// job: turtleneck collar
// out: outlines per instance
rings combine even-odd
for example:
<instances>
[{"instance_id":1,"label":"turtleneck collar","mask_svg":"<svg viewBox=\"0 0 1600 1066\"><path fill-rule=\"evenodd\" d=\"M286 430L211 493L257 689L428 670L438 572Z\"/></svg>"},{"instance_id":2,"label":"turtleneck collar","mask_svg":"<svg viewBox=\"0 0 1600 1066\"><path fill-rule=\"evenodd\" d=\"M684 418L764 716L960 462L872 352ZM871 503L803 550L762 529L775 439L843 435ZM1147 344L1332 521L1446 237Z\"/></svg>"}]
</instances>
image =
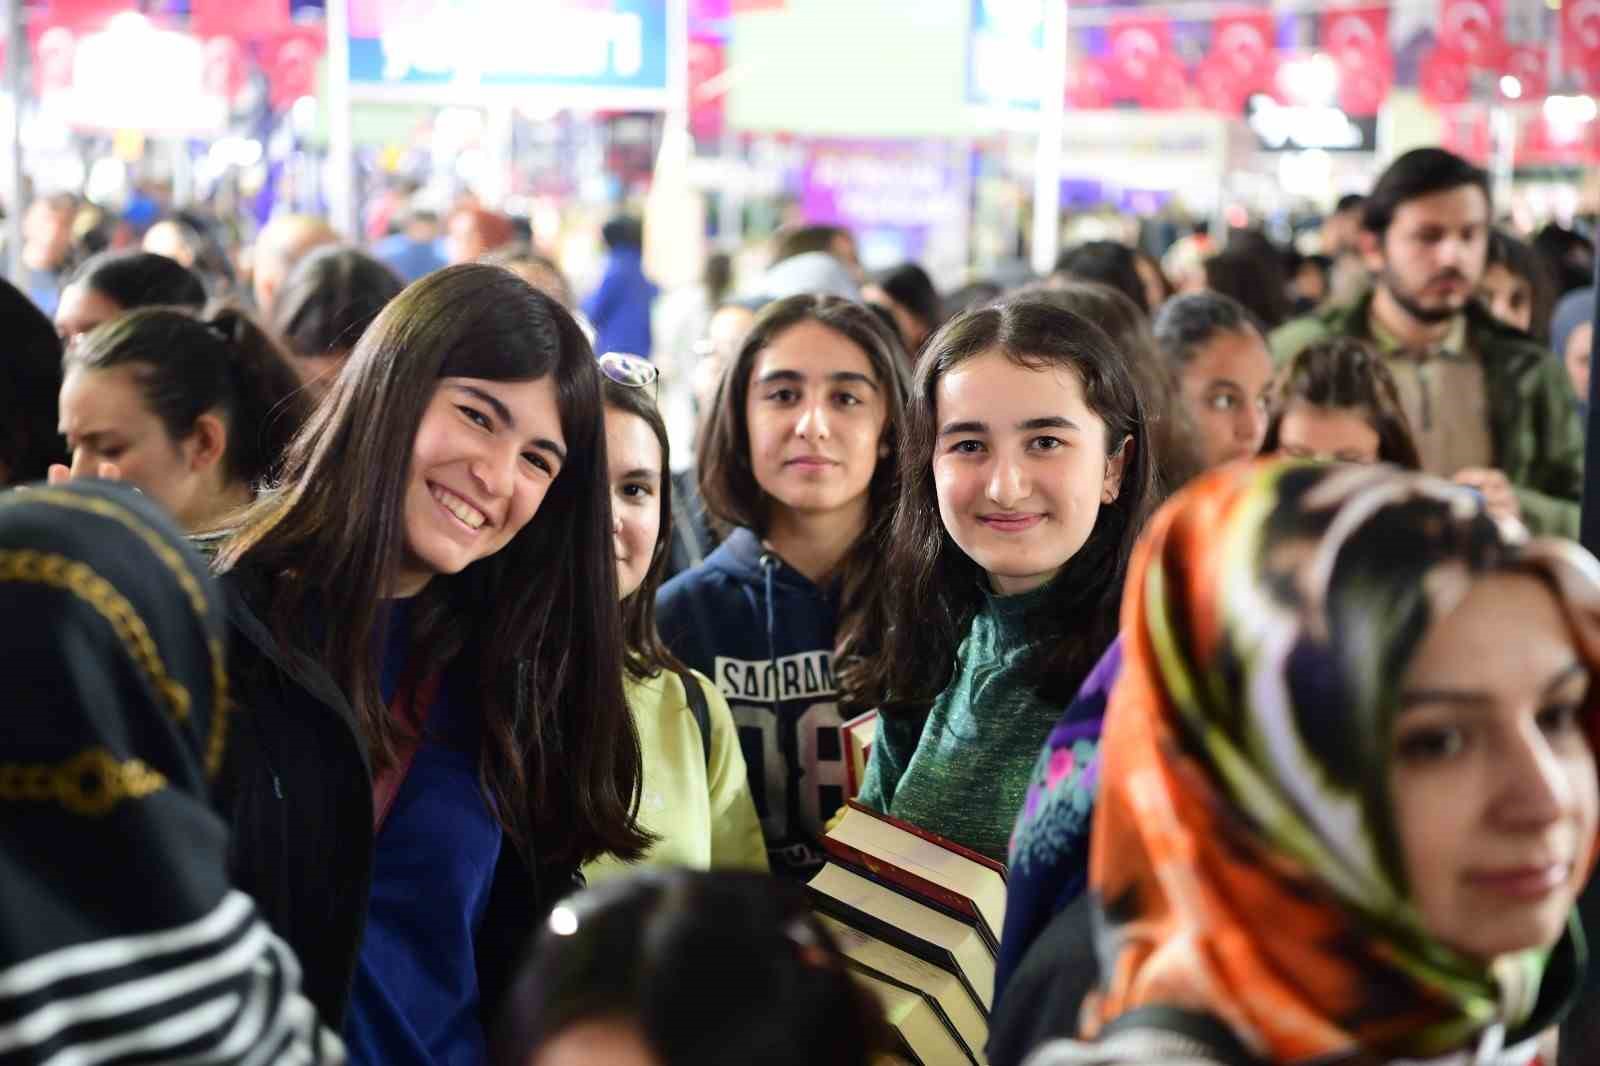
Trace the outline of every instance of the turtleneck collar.
<instances>
[{"instance_id":1,"label":"turtleneck collar","mask_svg":"<svg viewBox=\"0 0 1600 1066\"><path fill-rule=\"evenodd\" d=\"M1053 580L1029 591L1003 596L995 593L987 587L983 589L985 601L984 613L991 619L1000 639L1007 644L1027 642L1038 637L1037 627L1030 627L1030 618L1049 598Z\"/></svg>"}]
</instances>

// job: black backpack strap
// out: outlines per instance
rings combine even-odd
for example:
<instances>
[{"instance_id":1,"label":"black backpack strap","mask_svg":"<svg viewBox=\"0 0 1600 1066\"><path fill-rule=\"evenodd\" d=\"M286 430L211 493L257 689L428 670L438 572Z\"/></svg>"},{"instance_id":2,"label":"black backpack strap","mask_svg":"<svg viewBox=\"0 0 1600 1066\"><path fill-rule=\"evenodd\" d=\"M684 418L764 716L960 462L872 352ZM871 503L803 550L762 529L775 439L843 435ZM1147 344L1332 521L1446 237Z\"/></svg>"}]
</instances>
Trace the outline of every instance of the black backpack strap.
<instances>
[{"instance_id":1,"label":"black backpack strap","mask_svg":"<svg viewBox=\"0 0 1600 1066\"><path fill-rule=\"evenodd\" d=\"M1183 1053L1215 1062L1220 1066L1267 1066L1253 1056L1234 1032L1213 1015L1176 1007L1153 1005L1134 1009L1118 1017L1106 1026L1097 1041L1103 1045L1119 1034L1129 1034L1145 1031L1162 1034L1181 1043Z\"/></svg>"},{"instance_id":2,"label":"black backpack strap","mask_svg":"<svg viewBox=\"0 0 1600 1066\"><path fill-rule=\"evenodd\" d=\"M698 679L689 671L682 671L677 673L685 691L688 706L692 713L699 728L706 765L709 771L711 756L711 729L709 705L704 691Z\"/></svg>"}]
</instances>

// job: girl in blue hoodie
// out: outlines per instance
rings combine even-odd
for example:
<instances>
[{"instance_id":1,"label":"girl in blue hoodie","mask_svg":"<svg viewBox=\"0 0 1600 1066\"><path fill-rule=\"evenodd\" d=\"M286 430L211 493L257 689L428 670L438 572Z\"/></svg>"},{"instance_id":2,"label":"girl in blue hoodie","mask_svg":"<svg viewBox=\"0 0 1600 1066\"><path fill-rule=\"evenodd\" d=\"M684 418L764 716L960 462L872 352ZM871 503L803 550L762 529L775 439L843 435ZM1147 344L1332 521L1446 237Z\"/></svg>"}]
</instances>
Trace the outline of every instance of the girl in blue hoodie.
<instances>
[{"instance_id":1,"label":"girl in blue hoodie","mask_svg":"<svg viewBox=\"0 0 1600 1066\"><path fill-rule=\"evenodd\" d=\"M659 631L673 655L712 678L731 705L774 872L804 878L821 867L820 828L846 799L846 764L839 727L846 716L866 708L862 672L888 622L879 571L898 486L897 447L907 391L899 343L875 314L857 304L834 297L801 295L774 302L762 312L722 380L700 447L699 484L708 512L729 534L703 565L664 585L656 602Z\"/></svg>"}]
</instances>

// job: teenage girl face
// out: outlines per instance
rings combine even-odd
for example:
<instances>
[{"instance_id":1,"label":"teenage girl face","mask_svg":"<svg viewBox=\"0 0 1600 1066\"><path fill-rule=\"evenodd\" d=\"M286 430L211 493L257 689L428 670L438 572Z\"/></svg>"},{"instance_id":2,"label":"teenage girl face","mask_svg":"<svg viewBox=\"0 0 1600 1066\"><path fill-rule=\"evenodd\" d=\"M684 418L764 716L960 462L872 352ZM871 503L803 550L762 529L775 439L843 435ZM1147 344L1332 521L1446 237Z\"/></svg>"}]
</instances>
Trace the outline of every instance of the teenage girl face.
<instances>
[{"instance_id":1,"label":"teenage girl face","mask_svg":"<svg viewBox=\"0 0 1600 1066\"><path fill-rule=\"evenodd\" d=\"M1279 448L1282 454L1296 458L1330 462L1376 463L1379 459L1380 439L1369 411L1358 407L1323 407L1292 400L1279 423Z\"/></svg>"},{"instance_id":2,"label":"teenage girl face","mask_svg":"<svg viewBox=\"0 0 1600 1066\"><path fill-rule=\"evenodd\" d=\"M226 426L216 414L203 414L190 435L176 441L146 402L133 366L124 365L103 369L73 369L66 374L59 396L59 429L69 448L72 477L97 477L103 463L115 464L122 478L162 504L187 532L201 532L217 513L226 490L223 461L226 445Z\"/></svg>"},{"instance_id":3,"label":"teenage girl face","mask_svg":"<svg viewBox=\"0 0 1600 1066\"><path fill-rule=\"evenodd\" d=\"M1273 363L1262 338L1253 330L1221 332L1199 348L1181 371L1180 392L1199 435L1202 454L1208 468L1257 454L1266 431L1266 402L1273 374Z\"/></svg>"},{"instance_id":4,"label":"teenage girl face","mask_svg":"<svg viewBox=\"0 0 1600 1066\"><path fill-rule=\"evenodd\" d=\"M1433 622L1403 676L1388 777L1411 899L1427 932L1443 943L1475 959L1489 961L1509 953L1550 946L1561 936L1585 879L1597 824L1596 762L1581 721L1591 682L1550 588L1533 576L1500 574L1478 578L1456 610Z\"/></svg>"},{"instance_id":5,"label":"teenage girl face","mask_svg":"<svg viewBox=\"0 0 1600 1066\"><path fill-rule=\"evenodd\" d=\"M661 513L660 496L664 474L660 444L652 427L639 415L607 406L604 414L615 552L620 599L625 599L639 589L645 579L659 538Z\"/></svg>"},{"instance_id":6,"label":"teenage girl face","mask_svg":"<svg viewBox=\"0 0 1600 1066\"><path fill-rule=\"evenodd\" d=\"M757 484L781 507L802 515L825 516L856 509L864 513L873 474L888 450L884 440L888 409L884 391L867 353L847 337L818 322L807 319L783 331L752 360L746 407L751 464Z\"/></svg>"},{"instance_id":7,"label":"teenage girl face","mask_svg":"<svg viewBox=\"0 0 1600 1066\"><path fill-rule=\"evenodd\" d=\"M1479 299L1499 321L1528 332L1532 324L1533 314L1533 297L1532 286L1526 279L1514 274L1502 264L1494 263L1486 268L1479 286Z\"/></svg>"},{"instance_id":8,"label":"teenage girl face","mask_svg":"<svg viewBox=\"0 0 1600 1066\"><path fill-rule=\"evenodd\" d=\"M940 378L936 387L936 439L932 463L941 520L955 543L987 573L993 591L1006 596L1045 585L1082 547L1090 535L1101 507L1117 499L1129 445L1108 458L1105 422L1088 407L1078 375L1067 367L1051 366L1037 370L1018 365L1000 351L991 351L964 361Z\"/></svg>"},{"instance_id":9,"label":"teenage girl face","mask_svg":"<svg viewBox=\"0 0 1600 1066\"><path fill-rule=\"evenodd\" d=\"M454 574L504 548L533 518L568 457L558 407L556 378L549 374L534 381L506 382L469 378L441 378L416 433L404 506L405 547L400 576L392 595L409 596L418 593L435 574Z\"/></svg>"}]
</instances>

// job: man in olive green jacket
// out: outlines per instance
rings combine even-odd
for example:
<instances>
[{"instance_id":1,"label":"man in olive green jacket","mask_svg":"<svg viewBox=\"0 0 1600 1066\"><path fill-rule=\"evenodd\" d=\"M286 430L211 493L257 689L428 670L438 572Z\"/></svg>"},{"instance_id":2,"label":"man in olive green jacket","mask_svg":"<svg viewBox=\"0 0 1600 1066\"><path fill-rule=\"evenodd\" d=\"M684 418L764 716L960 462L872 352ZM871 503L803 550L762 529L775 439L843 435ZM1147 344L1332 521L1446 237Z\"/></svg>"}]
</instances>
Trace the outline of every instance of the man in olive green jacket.
<instances>
[{"instance_id":1,"label":"man in olive green jacket","mask_svg":"<svg viewBox=\"0 0 1600 1066\"><path fill-rule=\"evenodd\" d=\"M1539 343L1495 320L1472 299L1485 268L1490 213L1487 175L1441 148L1407 152L1384 171L1366 204L1361 239L1363 256L1375 279L1374 288L1350 306L1328 309L1281 326L1269 339L1275 359L1282 365L1313 343L1339 337L1358 337L1376 346L1394 377L1426 470L1476 488L1496 517L1519 518L1536 534L1577 537L1585 441L1574 398L1561 367Z\"/></svg>"}]
</instances>

